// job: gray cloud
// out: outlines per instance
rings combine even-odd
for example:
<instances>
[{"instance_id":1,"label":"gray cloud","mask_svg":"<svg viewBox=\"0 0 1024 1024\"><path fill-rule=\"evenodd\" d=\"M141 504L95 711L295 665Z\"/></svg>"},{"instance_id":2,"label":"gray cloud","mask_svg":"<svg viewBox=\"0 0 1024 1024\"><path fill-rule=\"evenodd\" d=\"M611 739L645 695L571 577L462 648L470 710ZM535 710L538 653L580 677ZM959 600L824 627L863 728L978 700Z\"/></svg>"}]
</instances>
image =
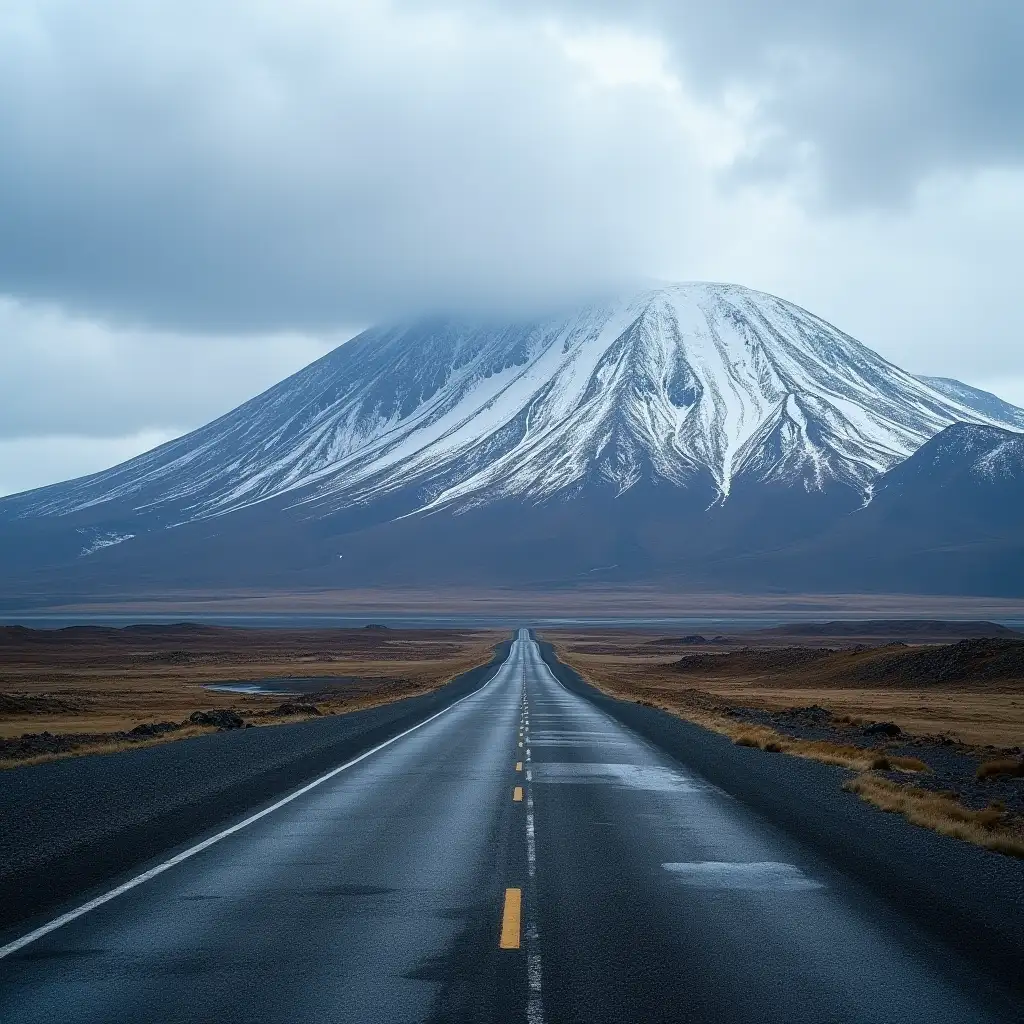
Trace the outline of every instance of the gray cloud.
<instances>
[{"instance_id":1,"label":"gray cloud","mask_svg":"<svg viewBox=\"0 0 1024 1024\"><path fill-rule=\"evenodd\" d=\"M636 271L664 219L684 206L688 148L651 96L588 94L557 40L532 27L505 23L464 26L428 13L398 17L383 4L136 3L132 0L35 3L11 1L24 16L0 35L0 130L5 152L0 171L0 290L100 314L184 329L259 330L330 325L422 305L560 291ZM660 221L651 203L664 203L669 180L680 192Z\"/></svg>"},{"instance_id":2,"label":"gray cloud","mask_svg":"<svg viewBox=\"0 0 1024 1024\"><path fill-rule=\"evenodd\" d=\"M1024 38L1024 7L1015 2L743 0L585 0L349 0L211 4L197 0L5 0L0 18L0 490L96 468L154 439L199 425L312 359L353 326L421 307L471 303L512 306L632 277L728 279L781 294L812 309L914 372L950 375L1024 398L1024 312L1018 300L1019 239L1024 233L1024 72L1016 59Z\"/></svg>"},{"instance_id":3,"label":"gray cloud","mask_svg":"<svg viewBox=\"0 0 1024 1024\"><path fill-rule=\"evenodd\" d=\"M732 188L770 183L808 209L825 199L853 207L904 200L932 175L1019 163L1024 150L1023 74L1016 56L1024 39L1024 7L1015 2L872 1L864 3L656 0L494 0L488 5L442 0L259 4L116 0L9 0L0 16L0 291L101 316L183 330L320 329L427 305L507 301L706 265L709 208ZM598 68L574 58L567 41L609 26L660 40L679 89L649 80L603 89Z\"/></svg>"},{"instance_id":4,"label":"gray cloud","mask_svg":"<svg viewBox=\"0 0 1024 1024\"><path fill-rule=\"evenodd\" d=\"M649 32L665 41L685 82L700 94L718 99L732 90L744 92L756 105L759 134L736 164L738 177L811 172L821 198L840 203L864 204L904 202L921 180L939 172L972 170L993 166L1019 166L1024 158L1024 68L1019 57L1024 46L1024 6L1016 0L866 0L856 3L809 0L721 0L715 3L692 0L530 0L515 7Z\"/></svg>"},{"instance_id":5,"label":"gray cloud","mask_svg":"<svg viewBox=\"0 0 1024 1024\"><path fill-rule=\"evenodd\" d=\"M115 328L68 316L55 309L29 307L0 297L0 441L70 437L131 445L137 435L173 436L220 415L292 373L346 339L352 331L318 338L289 334L245 337L184 335ZM56 457L49 447L45 449L48 457Z\"/></svg>"}]
</instances>

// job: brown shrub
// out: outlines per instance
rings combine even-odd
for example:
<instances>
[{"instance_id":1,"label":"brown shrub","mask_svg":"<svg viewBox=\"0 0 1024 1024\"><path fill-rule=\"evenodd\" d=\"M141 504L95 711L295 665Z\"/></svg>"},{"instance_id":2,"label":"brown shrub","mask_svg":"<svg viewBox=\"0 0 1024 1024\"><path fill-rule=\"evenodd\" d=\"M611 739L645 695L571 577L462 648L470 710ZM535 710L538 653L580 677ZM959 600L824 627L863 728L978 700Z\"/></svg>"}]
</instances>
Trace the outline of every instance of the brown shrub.
<instances>
[{"instance_id":1,"label":"brown shrub","mask_svg":"<svg viewBox=\"0 0 1024 1024\"><path fill-rule=\"evenodd\" d=\"M1024 777L1024 759L1008 758L1001 758L983 762L976 771L976 777L978 781L1001 776Z\"/></svg>"},{"instance_id":2,"label":"brown shrub","mask_svg":"<svg viewBox=\"0 0 1024 1024\"><path fill-rule=\"evenodd\" d=\"M1024 836L1006 827L1006 815L1004 810L994 805L980 809L969 808L947 794L901 784L873 774L863 774L843 784L843 788L858 795L863 800L886 811L902 814L910 822L943 834L964 840L997 852L1024 858Z\"/></svg>"},{"instance_id":3,"label":"brown shrub","mask_svg":"<svg viewBox=\"0 0 1024 1024\"><path fill-rule=\"evenodd\" d=\"M735 745L747 747L759 748L762 745L757 737L748 733L741 733L734 737L733 741Z\"/></svg>"},{"instance_id":4,"label":"brown shrub","mask_svg":"<svg viewBox=\"0 0 1024 1024\"><path fill-rule=\"evenodd\" d=\"M915 757L886 755L892 768L898 770L916 772L926 772L930 771L929 766L923 761Z\"/></svg>"}]
</instances>

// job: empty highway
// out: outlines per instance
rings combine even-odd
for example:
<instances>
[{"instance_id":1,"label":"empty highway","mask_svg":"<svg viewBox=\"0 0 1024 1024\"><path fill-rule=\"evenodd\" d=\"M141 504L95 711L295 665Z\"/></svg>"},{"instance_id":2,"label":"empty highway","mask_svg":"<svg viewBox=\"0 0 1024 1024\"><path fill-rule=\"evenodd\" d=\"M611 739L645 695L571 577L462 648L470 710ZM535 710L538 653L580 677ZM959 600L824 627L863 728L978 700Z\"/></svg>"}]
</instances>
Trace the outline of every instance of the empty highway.
<instances>
[{"instance_id":1,"label":"empty highway","mask_svg":"<svg viewBox=\"0 0 1024 1024\"><path fill-rule=\"evenodd\" d=\"M422 1021L633 1022L865 1022L996 1022L1016 1019L1009 999L891 908L800 844L554 679L527 631L520 631L507 660L484 686L429 719L236 824L151 864L121 887L11 942L0 951L0 1020L7 1024L67 1021L418 1022Z\"/></svg>"}]
</instances>

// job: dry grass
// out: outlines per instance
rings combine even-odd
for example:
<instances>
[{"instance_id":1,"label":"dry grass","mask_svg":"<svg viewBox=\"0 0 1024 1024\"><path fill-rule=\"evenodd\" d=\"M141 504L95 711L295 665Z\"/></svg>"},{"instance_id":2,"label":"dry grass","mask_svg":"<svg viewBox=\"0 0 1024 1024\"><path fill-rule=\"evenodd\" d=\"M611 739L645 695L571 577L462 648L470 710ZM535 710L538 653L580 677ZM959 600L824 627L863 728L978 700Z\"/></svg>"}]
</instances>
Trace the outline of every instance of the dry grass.
<instances>
[{"instance_id":1,"label":"dry grass","mask_svg":"<svg viewBox=\"0 0 1024 1024\"><path fill-rule=\"evenodd\" d=\"M0 760L1 767L173 741L210 729L188 726L163 735L134 740L108 734L127 733L137 726L160 722L184 722L196 709L237 709L252 725L276 725L298 720L293 716L269 716L288 697L205 690L210 683L296 677L307 679L314 690L320 677L344 677L348 682L301 697L329 714L361 710L425 693L491 658L494 645L507 635L492 631L418 630L205 630L192 629L149 636L123 631L27 631L24 635L0 629L0 741L45 732L65 736L80 734L89 738L75 749Z\"/></svg>"},{"instance_id":2,"label":"dry grass","mask_svg":"<svg viewBox=\"0 0 1024 1024\"><path fill-rule=\"evenodd\" d=\"M738 746L753 747L774 753L783 753L859 771L881 768L907 772L926 772L929 768L923 761L912 757L885 755L850 744L790 737L769 726L737 721L726 714L724 709L707 700L708 693L682 688L677 680L670 680L673 686L666 686L656 674L646 686L643 676L629 675L624 680L622 670L609 671L606 663L603 671L595 671L595 666L573 652L558 646L557 655L600 689L612 696L636 700L669 712L717 733L727 736Z\"/></svg>"},{"instance_id":3,"label":"dry grass","mask_svg":"<svg viewBox=\"0 0 1024 1024\"><path fill-rule=\"evenodd\" d=\"M980 809L972 809L960 803L955 794L946 794L896 782L881 776L865 773L845 782L843 788L884 811L901 814L910 822L1003 854L1024 858L1024 835L1008 827L1005 810L996 804Z\"/></svg>"},{"instance_id":4,"label":"dry grass","mask_svg":"<svg viewBox=\"0 0 1024 1024\"><path fill-rule=\"evenodd\" d=\"M709 672L682 676L670 668L670 663L689 651L659 647L647 633L569 631L544 631L544 638L555 644L561 658L590 680L622 696L659 702L675 702L681 690L700 689L725 705L750 707L773 711L814 704L827 708L839 720L845 717L853 725L874 721L892 721L910 735L948 735L966 744L1002 748L1024 746L1024 684L1004 682L983 687L972 686L891 687L876 685L823 684L812 669L803 668L772 677Z\"/></svg>"},{"instance_id":5,"label":"dry grass","mask_svg":"<svg viewBox=\"0 0 1024 1024\"><path fill-rule=\"evenodd\" d=\"M1024 777L1024 759L1014 758L1000 758L983 762L977 769L976 778L981 780L1003 776L1012 777Z\"/></svg>"},{"instance_id":6,"label":"dry grass","mask_svg":"<svg viewBox=\"0 0 1024 1024\"><path fill-rule=\"evenodd\" d=\"M855 746L820 740L808 740L786 736L771 727L747 723L738 723L724 715L698 714L678 706L662 708L728 737L737 745L756 748L772 753L783 753L859 771L875 769L909 772L928 772L928 766L921 760L913 757L889 755Z\"/></svg>"},{"instance_id":7,"label":"dry grass","mask_svg":"<svg viewBox=\"0 0 1024 1024\"><path fill-rule=\"evenodd\" d=\"M895 720L906 729L906 718L878 712L892 708L894 699L907 704L908 693L877 695L861 692L773 688L774 701L752 699L757 686L730 681L719 687L714 679L699 679L700 689L694 688L694 679L680 680L659 659L623 660L620 654L584 652L564 639L556 647L559 657L605 693L662 709L729 738L737 745L811 759L857 772L857 777L844 783L845 788L884 810L901 813L912 823L1007 855L1024 856L1024 835L998 804L977 811L960 802L957 794L943 794L889 778L875 772L927 773L929 767L919 759L837 742L790 737L767 725L739 721L726 713L731 705L761 706L771 709L806 705L812 693L814 702L845 715L851 724L880 719ZM966 694L929 692L921 696L937 714L928 720L931 733L951 724L949 707L964 702ZM985 730L975 734L984 739L1009 738L1020 740L1022 719L1017 693L998 695L1014 707L1010 734ZM982 764L978 778L991 778L1008 774L1024 774L1021 759L1003 758ZM994 720L1001 712L1001 704L989 695L970 694Z\"/></svg>"}]
</instances>

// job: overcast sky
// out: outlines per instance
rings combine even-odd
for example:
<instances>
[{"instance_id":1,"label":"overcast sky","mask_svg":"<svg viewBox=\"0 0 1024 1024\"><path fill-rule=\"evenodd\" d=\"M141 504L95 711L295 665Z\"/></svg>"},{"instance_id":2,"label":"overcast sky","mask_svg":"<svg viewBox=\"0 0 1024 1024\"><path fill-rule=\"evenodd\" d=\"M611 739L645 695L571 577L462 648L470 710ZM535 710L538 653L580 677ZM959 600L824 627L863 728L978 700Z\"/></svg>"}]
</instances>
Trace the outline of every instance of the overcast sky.
<instances>
[{"instance_id":1,"label":"overcast sky","mask_svg":"<svg viewBox=\"0 0 1024 1024\"><path fill-rule=\"evenodd\" d=\"M5 0L0 6L0 494L103 468L221 414L341 342L362 325L427 306L477 304L513 309L542 297L628 278L729 280L774 292L812 310L913 372L957 377L1024 405L1024 260L1024 4L1017 0L472 0Z\"/></svg>"}]
</instances>

